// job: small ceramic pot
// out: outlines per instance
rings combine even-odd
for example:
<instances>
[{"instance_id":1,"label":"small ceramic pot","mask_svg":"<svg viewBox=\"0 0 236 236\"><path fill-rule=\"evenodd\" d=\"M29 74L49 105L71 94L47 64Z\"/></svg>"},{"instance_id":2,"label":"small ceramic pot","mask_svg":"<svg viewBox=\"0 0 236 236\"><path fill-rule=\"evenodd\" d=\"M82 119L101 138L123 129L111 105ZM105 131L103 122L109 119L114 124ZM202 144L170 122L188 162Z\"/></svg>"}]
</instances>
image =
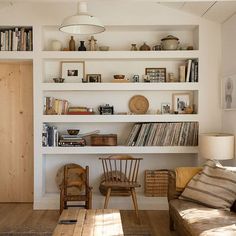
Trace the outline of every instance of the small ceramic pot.
<instances>
[{"instance_id":1,"label":"small ceramic pot","mask_svg":"<svg viewBox=\"0 0 236 236\"><path fill-rule=\"evenodd\" d=\"M62 47L62 43L58 40L52 40L51 45L51 50L54 51L61 51Z\"/></svg>"},{"instance_id":2,"label":"small ceramic pot","mask_svg":"<svg viewBox=\"0 0 236 236\"><path fill-rule=\"evenodd\" d=\"M179 42L179 39L178 38L171 35L168 35L168 36L162 39L161 38L162 44L163 51L164 50L177 50Z\"/></svg>"}]
</instances>

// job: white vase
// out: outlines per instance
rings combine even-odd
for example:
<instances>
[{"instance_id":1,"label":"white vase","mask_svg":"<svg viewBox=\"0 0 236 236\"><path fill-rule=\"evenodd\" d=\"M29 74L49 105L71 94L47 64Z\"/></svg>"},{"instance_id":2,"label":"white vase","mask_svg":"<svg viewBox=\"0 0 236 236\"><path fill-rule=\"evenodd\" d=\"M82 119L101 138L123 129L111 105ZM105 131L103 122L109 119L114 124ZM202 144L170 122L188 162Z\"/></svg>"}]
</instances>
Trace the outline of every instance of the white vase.
<instances>
[{"instance_id":1,"label":"white vase","mask_svg":"<svg viewBox=\"0 0 236 236\"><path fill-rule=\"evenodd\" d=\"M51 50L54 51L61 51L62 47L62 43L60 41L56 40L52 40L51 45Z\"/></svg>"}]
</instances>

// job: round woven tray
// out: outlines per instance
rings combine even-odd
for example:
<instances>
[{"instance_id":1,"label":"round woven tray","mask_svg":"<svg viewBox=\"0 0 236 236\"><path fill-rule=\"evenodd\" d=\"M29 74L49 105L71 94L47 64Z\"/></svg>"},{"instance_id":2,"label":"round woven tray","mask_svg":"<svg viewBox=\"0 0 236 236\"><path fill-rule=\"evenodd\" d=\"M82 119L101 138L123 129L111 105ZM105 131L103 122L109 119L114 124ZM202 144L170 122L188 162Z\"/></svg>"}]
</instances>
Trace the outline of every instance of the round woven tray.
<instances>
[{"instance_id":1,"label":"round woven tray","mask_svg":"<svg viewBox=\"0 0 236 236\"><path fill-rule=\"evenodd\" d=\"M136 95L132 97L129 102L129 108L132 113L137 114L144 114L148 111L149 105L148 99L145 97L141 95Z\"/></svg>"}]
</instances>

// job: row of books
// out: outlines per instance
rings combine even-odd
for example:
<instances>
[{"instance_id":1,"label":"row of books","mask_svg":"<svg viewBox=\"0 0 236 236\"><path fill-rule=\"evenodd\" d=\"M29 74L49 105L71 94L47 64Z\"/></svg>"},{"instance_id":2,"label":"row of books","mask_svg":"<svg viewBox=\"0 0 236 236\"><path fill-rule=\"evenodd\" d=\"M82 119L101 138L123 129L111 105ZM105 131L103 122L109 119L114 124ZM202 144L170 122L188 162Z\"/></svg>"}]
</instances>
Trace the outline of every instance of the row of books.
<instances>
[{"instance_id":1,"label":"row of books","mask_svg":"<svg viewBox=\"0 0 236 236\"><path fill-rule=\"evenodd\" d=\"M127 139L126 144L128 146L198 146L198 122L168 122L162 123L136 123L133 127Z\"/></svg>"},{"instance_id":2,"label":"row of books","mask_svg":"<svg viewBox=\"0 0 236 236\"><path fill-rule=\"evenodd\" d=\"M57 127L53 126L50 126L46 124L43 124L42 139L42 146L45 147L53 147L58 146L58 142L59 138Z\"/></svg>"},{"instance_id":3,"label":"row of books","mask_svg":"<svg viewBox=\"0 0 236 236\"><path fill-rule=\"evenodd\" d=\"M181 82L198 82L198 74L199 76L198 69L198 60L196 59L188 59L185 64L186 65L181 65L179 68L180 83Z\"/></svg>"},{"instance_id":4,"label":"row of books","mask_svg":"<svg viewBox=\"0 0 236 236\"><path fill-rule=\"evenodd\" d=\"M70 103L66 100L57 99L53 97L44 97L44 114L49 115L54 115L52 114L60 115L67 114L68 112L69 104Z\"/></svg>"},{"instance_id":5,"label":"row of books","mask_svg":"<svg viewBox=\"0 0 236 236\"><path fill-rule=\"evenodd\" d=\"M3 51L32 51L33 49L33 34L32 29L28 29L21 27L23 28L19 28L15 27L17 28L7 29L0 29L0 50Z\"/></svg>"}]
</instances>

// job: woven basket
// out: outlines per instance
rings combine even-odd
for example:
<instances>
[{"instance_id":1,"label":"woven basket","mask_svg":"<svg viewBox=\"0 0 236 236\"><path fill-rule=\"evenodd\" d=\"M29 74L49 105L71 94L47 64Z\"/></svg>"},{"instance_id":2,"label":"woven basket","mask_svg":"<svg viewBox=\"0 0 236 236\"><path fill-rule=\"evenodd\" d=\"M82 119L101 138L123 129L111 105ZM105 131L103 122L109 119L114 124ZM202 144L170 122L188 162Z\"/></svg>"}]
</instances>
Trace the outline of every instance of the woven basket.
<instances>
[{"instance_id":1,"label":"woven basket","mask_svg":"<svg viewBox=\"0 0 236 236\"><path fill-rule=\"evenodd\" d=\"M152 197L165 197L167 196L168 184L168 170L160 169L162 170L146 170L145 173L145 196Z\"/></svg>"}]
</instances>

